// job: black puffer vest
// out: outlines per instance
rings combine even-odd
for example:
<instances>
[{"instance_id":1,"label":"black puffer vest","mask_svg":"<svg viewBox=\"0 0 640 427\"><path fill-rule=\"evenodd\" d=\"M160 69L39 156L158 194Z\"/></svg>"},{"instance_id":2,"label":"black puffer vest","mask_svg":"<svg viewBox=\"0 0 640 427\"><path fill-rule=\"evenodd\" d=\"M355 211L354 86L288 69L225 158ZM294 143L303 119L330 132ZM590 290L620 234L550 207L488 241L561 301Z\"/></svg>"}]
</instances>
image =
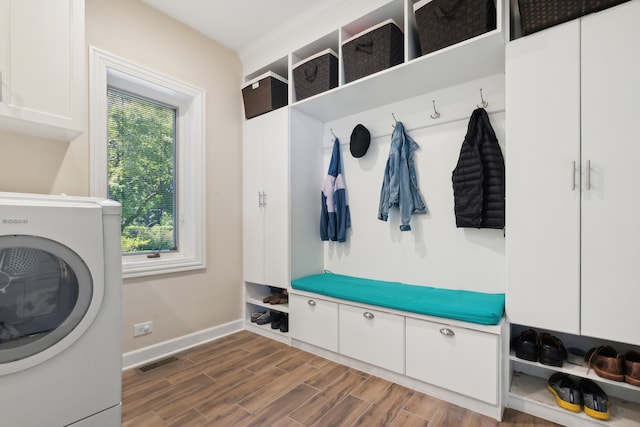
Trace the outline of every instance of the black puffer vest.
<instances>
[{"instance_id":1,"label":"black puffer vest","mask_svg":"<svg viewBox=\"0 0 640 427\"><path fill-rule=\"evenodd\" d=\"M454 207L457 227L487 228L502 229L505 225L505 168L503 156L494 131L490 123L487 112L481 108L477 108L471 115L466 136L462 145L458 162L453 172Z\"/></svg>"}]
</instances>

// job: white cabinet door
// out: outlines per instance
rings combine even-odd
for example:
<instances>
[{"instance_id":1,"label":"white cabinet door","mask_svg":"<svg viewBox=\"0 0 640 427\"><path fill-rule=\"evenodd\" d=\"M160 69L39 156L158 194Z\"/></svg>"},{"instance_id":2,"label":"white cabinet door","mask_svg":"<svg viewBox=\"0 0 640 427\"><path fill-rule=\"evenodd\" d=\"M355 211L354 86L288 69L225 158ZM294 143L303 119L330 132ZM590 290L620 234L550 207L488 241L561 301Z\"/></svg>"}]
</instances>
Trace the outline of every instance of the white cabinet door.
<instances>
[{"instance_id":1,"label":"white cabinet door","mask_svg":"<svg viewBox=\"0 0 640 427\"><path fill-rule=\"evenodd\" d=\"M339 335L340 353L353 358L399 373L404 374L404 317L384 312L349 305L339 304Z\"/></svg>"},{"instance_id":2,"label":"white cabinet door","mask_svg":"<svg viewBox=\"0 0 640 427\"><path fill-rule=\"evenodd\" d=\"M243 133L243 277L246 282L264 283L264 228L265 224L262 205L263 147L262 132L264 115L244 122Z\"/></svg>"},{"instance_id":3,"label":"white cabinet door","mask_svg":"<svg viewBox=\"0 0 640 427\"><path fill-rule=\"evenodd\" d=\"M580 289L580 189L579 174L580 150L580 88L579 21L574 21L509 43L507 47L506 84L507 134L509 146L506 156L506 249L507 275L506 312L510 322L577 334L580 329L579 319Z\"/></svg>"},{"instance_id":4,"label":"white cabinet door","mask_svg":"<svg viewBox=\"0 0 640 427\"><path fill-rule=\"evenodd\" d=\"M498 403L499 369L499 337L493 334L410 318L406 318L406 375L431 384L492 404Z\"/></svg>"},{"instance_id":5,"label":"white cabinet door","mask_svg":"<svg viewBox=\"0 0 640 427\"><path fill-rule=\"evenodd\" d=\"M338 303L327 301L320 299L291 294L289 298L290 328L289 331L293 338L334 352L338 352Z\"/></svg>"},{"instance_id":6,"label":"white cabinet door","mask_svg":"<svg viewBox=\"0 0 640 427\"><path fill-rule=\"evenodd\" d=\"M265 219L265 279L267 284L283 288L290 287L289 250L289 165L288 108L282 108L268 114L270 126L267 127L264 136L263 148L264 174L264 192L263 199Z\"/></svg>"},{"instance_id":7,"label":"white cabinet door","mask_svg":"<svg viewBox=\"0 0 640 427\"><path fill-rule=\"evenodd\" d=\"M583 335L640 345L640 331L636 321L640 296L640 224L638 213L640 209L640 168L637 163L640 158L640 137L637 130L640 117L640 50L637 45L640 38L640 1L626 4L582 19L582 161L584 173L589 175L588 188L586 180L583 184L582 219L582 305L581 330Z\"/></svg>"},{"instance_id":8,"label":"white cabinet door","mask_svg":"<svg viewBox=\"0 0 640 427\"><path fill-rule=\"evenodd\" d=\"M288 109L283 108L245 121L243 140L243 274L246 281L284 288L289 287L289 241L288 170Z\"/></svg>"},{"instance_id":9,"label":"white cabinet door","mask_svg":"<svg viewBox=\"0 0 640 427\"><path fill-rule=\"evenodd\" d=\"M84 96L85 90L84 65L84 0L0 0L0 70L1 76L0 129L14 132L30 134L41 137L68 141L79 135L84 126Z\"/></svg>"}]
</instances>

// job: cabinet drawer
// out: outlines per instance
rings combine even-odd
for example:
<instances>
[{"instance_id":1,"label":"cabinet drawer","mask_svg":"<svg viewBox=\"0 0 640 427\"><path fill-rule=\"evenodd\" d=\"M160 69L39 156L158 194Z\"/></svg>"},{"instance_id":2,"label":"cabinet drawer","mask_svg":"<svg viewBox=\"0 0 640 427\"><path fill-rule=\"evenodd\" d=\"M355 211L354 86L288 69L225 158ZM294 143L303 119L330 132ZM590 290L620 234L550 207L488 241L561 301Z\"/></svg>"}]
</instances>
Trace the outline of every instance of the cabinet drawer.
<instances>
[{"instance_id":1,"label":"cabinet drawer","mask_svg":"<svg viewBox=\"0 0 640 427\"><path fill-rule=\"evenodd\" d=\"M421 320L406 318L406 375L431 384L466 395L491 404L496 404L499 384L499 337L493 334Z\"/></svg>"},{"instance_id":2,"label":"cabinet drawer","mask_svg":"<svg viewBox=\"0 0 640 427\"><path fill-rule=\"evenodd\" d=\"M298 295L289 295L289 318L290 322L289 329L291 336L295 339L297 339L338 353L338 304L313 297L306 297Z\"/></svg>"},{"instance_id":3,"label":"cabinet drawer","mask_svg":"<svg viewBox=\"0 0 640 427\"><path fill-rule=\"evenodd\" d=\"M340 344L340 353L345 355L395 372L404 374L404 317L387 313L354 306L340 304L339 310L340 320L339 340Z\"/></svg>"}]
</instances>

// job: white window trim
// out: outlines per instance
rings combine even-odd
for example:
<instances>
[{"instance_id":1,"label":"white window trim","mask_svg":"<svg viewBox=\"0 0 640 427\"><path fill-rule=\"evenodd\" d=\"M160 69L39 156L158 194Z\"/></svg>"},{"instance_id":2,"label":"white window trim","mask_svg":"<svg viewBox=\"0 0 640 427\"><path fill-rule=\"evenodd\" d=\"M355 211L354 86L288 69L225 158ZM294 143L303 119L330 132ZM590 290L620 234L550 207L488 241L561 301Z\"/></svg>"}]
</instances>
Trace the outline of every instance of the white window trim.
<instances>
[{"instance_id":1,"label":"white window trim","mask_svg":"<svg viewBox=\"0 0 640 427\"><path fill-rule=\"evenodd\" d=\"M123 278L162 274L206 268L205 199L205 91L201 89L143 67L94 47L89 46L90 83L89 88L90 114L89 138L90 152L90 195L97 197L107 197L108 156L107 103L107 84L171 104L178 105L178 150L177 154L178 208L178 252L162 253L160 258L149 258L145 255L123 255Z\"/></svg>"}]
</instances>

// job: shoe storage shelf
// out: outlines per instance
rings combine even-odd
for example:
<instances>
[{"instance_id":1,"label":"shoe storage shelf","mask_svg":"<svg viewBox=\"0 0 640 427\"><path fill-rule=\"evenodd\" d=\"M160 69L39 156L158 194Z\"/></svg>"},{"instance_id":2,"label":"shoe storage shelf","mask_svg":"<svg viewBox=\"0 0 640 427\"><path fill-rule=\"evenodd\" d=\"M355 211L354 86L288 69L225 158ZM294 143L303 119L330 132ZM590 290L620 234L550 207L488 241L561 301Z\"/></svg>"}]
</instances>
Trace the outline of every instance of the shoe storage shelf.
<instances>
[{"instance_id":1,"label":"shoe storage shelf","mask_svg":"<svg viewBox=\"0 0 640 427\"><path fill-rule=\"evenodd\" d=\"M640 426L640 388L623 382L614 381L600 377L579 357L569 355L570 362L565 359L561 367L547 365L537 362L517 358L513 349L509 352L509 362L511 374L508 397L508 407L567 426L597 426L602 425L613 426L636 427ZM582 377L595 382L608 396L610 401L610 421L601 421L587 415L583 411L575 413L558 406L553 395L547 388L547 382L550 376L558 371L567 374L577 383ZM604 345L611 345L619 351L635 348L624 344L551 331L547 331L560 339L567 349L578 348L585 352L592 348ZM511 338L516 337L527 328L519 325L511 325Z\"/></svg>"},{"instance_id":2,"label":"shoe storage shelf","mask_svg":"<svg viewBox=\"0 0 640 427\"><path fill-rule=\"evenodd\" d=\"M290 290L291 333L294 346L443 399L497 419L501 418L503 405L502 396L503 377L502 353L507 347L503 338L505 323L487 326L417 314L347 301L297 290Z\"/></svg>"},{"instance_id":3,"label":"shoe storage shelf","mask_svg":"<svg viewBox=\"0 0 640 427\"><path fill-rule=\"evenodd\" d=\"M417 26L412 0L391 0L385 5L349 22L338 23L337 29L304 45L245 76L246 83L267 72L275 72L289 81L289 106L324 122L463 83L504 72L504 47L509 34L507 17L509 9L507 0L495 0L497 24L495 29L424 55L421 52ZM348 40L390 20L402 30L403 44L403 60L397 65L375 72L353 81L348 82L345 75L345 55L343 46ZM293 68L307 59L328 49L338 54L338 86L324 92L299 100L296 95Z\"/></svg>"},{"instance_id":4,"label":"shoe storage shelf","mask_svg":"<svg viewBox=\"0 0 640 427\"><path fill-rule=\"evenodd\" d=\"M271 328L271 323L267 323L261 325L251 321L251 313L274 311L280 313L289 314L289 303L272 304L262 301L267 297L273 295L271 287L260 284L245 282L245 321L247 329L262 335L285 343L290 344L289 334L282 332L278 329Z\"/></svg>"}]
</instances>

